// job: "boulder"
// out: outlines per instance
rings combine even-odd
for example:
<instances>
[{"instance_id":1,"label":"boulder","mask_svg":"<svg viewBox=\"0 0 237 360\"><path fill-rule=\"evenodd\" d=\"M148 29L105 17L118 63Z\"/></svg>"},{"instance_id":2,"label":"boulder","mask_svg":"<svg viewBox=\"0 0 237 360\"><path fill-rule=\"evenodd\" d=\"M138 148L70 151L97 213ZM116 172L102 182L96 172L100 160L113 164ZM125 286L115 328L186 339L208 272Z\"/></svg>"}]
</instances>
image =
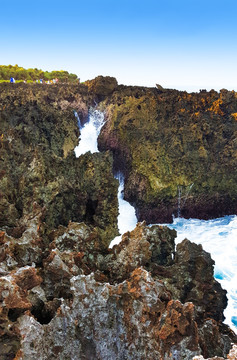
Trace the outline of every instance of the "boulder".
<instances>
[{"instance_id":1,"label":"boulder","mask_svg":"<svg viewBox=\"0 0 237 360\"><path fill-rule=\"evenodd\" d=\"M106 76L97 76L95 79L86 81L85 83L88 87L89 92L92 93L97 96L100 100L106 96L111 95L118 85L117 81L114 77Z\"/></svg>"}]
</instances>

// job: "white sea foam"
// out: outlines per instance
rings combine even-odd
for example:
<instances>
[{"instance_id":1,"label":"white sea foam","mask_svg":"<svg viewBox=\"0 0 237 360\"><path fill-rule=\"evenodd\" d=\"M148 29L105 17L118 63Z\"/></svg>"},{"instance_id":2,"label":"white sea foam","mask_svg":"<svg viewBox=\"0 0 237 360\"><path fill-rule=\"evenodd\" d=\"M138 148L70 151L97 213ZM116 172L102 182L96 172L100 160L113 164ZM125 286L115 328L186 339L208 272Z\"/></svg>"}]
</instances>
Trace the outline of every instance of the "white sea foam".
<instances>
[{"instance_id":1,"label":"white sea foam","mask_svg":"<svg viewBox=\"0 0 237 360\"><path fill-rule=\"evenodd\" d=\"M79 115L78 114L75 110L74 113L74 114L77 120L79 129L81 130L82 127Z\"/></svg>"},{"instance_id":2,"label":"white sea foam","mask_svg":"<svg viewBox=\"0 0 237 360\"><path fill-rule=\"evenodd\" d=\"M119 205L118 227L119 228L120 236L115 237L110 244L110 248L117 244L121 241L122 234L126 233L125 232L133 230L136 226L137 222L137 218L136 216L134 207L128 202L124 200L123 196L124 186L124 178L122 174L119 174L115 176L119 181L118 197Z\"/></svg>"},{"instance_id":3,"label":"white sea foam","mask_svg":"<svg viewBox=\"0 0 237 360\"><path fill-rule=\"evenodd\" d=\"M104 115L102 112L92 109L94 110L90 110L89 115L89 120L85 125L80 128L80 138L79 145L74 149L76 156L77 157L89 151L92 153L98 152L97 139L99 135L101 129L105 122ZM79 115L75 114L76 118Z\"/></svg>"}]
</instances>

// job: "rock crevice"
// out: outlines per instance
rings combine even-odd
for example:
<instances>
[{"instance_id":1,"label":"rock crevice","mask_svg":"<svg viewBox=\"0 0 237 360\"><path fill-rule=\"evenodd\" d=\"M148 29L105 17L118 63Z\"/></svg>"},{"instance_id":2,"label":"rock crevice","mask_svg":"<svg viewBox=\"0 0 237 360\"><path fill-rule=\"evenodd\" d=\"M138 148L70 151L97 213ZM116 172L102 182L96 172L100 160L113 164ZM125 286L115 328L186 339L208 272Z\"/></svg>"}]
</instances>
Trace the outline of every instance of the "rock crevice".
<instances>
[{"instance_id":1,"label":"rock crevice","mask_svg":"<svg viewBox=\"0 0 237 360\"><path fill-rule=\"evenodd\" d=\"M202 248L185 239L175 250L175 231L158 225L148 226L143 221L132 231L124 234L121 243L109 249L110 242L118 233L117 225L118 205L117 195L118 183L113 176L113 169L125 173L125 197L135 204L139 218L148 222L169 217L175 208L177 185L182 188L182 214L191 214L191 208L201 210L210 202L205 215L216 215L211 209L217 199L220 212L224 211L229 198L230 211L234 210L235 188L229 186L235 182L235 174L230 171L235 165L235 114L237 110L235 94L231 92L190 94L169 90L119 86L114 78L99 77L83 85L54 85L50 86L1 84L0 103L0 286L0 360L99 359L138 359L188 360L195 356L212 357L225 357L237 339L234 333L223 323L223 311L226 306L226 293L213 278L213 260ZM87 120L88 109L95 101L100 101L100 107L107 110L107 122L100 137L100 148L107 151L95 154L87 153L76 159L74 149L78 142L79 130L74 111L78 113L83 123ZM216 171L215 154L217 150L220 155L220 172ZM227 173L221 183L217 182L224 167ZM193 190L187 195L187 191L193 182ZM202 170L199 177L195 171L198 167ZM192 165L190 169L186 167L190 160Z\"/></svg>"}]
</instances>

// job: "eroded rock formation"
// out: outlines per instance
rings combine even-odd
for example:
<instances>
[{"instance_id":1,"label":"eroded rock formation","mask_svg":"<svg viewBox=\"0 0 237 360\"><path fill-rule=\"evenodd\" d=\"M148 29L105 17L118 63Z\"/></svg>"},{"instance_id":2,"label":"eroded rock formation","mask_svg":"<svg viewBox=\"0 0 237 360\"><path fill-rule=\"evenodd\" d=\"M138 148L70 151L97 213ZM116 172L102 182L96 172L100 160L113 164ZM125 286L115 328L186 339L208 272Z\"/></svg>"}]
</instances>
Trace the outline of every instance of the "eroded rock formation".
<instances>
[{"instance_id":1,"label":"eroded rock formation","mask_svg":"<svg viewBox=\"0 0 237 360\"><path fill-rule=\"evenodd\" d=\"M144 162L144 172L139 161L143 159L142 143L150 151L160 135L163 126L155 127L150 112L162 113L167 121L171 112L165 109L170 106L176 111L175 97L180 96L179 101L192 113L193 97L202 102L198 95L192 95L187 101L188 94L156 89L134 88L118 86L115 79L100 77L86 85L70 86L13 85L1 84L0 103L1 109L0 162L0 360L97 359L141 359L188 360L195 356L214 357L226 357L236 339L235 335L223 322L223 310L226 305L226 293L213 278L213 260L201 247L185 240L175 248L175 231L158 225L148 226L142 221L134 230L123 235L122 242L112 249L108 248L110 242L117 234L118 203L117 198L118 181L113 178L112 166L125 172L127 183L126 196L135 201L140 218L154 219L154 203L149 200L158 192L155 184L151 194L148 179L155 174L147 171L148 161ZM78 113L82 121L87 121L88 107L96 100L103 101L102 106L107 108L108 121L101 137L101 147L113 151L93 154L87 153L77 159L73 153L78 141L79 132L74 111ZM154 200L160 199L160 207L168 212L173 210L175 194L161 190L167 176L154 181L161 191ZM232 121L235 105L232 93L223 93L224 99L229 98L231 116L226 117L230 132L234 131L235 125ZM227 132L225 125L220 123L218 112L224 111L218 102L213 105L216 112L215 121ZM141 158L134 166L133 135ZM229 168L234 165L234 150L231 142ZM219 95L214 92L203 96L214 102ZM149 140L152 130L156 139L148 146L144 136ZM219 135L220 150L226 140ZM200 191L196 189L192 195L197 194L198 202L201 198ZM186 186L190 180L187 174L183 171ZM188 121L184 127L187 134L191 125ZM171 171L169 184L176 181ZM184 167L188 154L178 167ZM222 185L217 184L217 195ZM209 117L211 109L204 115ZM187 197L186 204L192 200ZM224 154L223 167L226 159Z\"/></svg>"},{"instance_id":2,"label":"eroded rock formation","mask_svg":"<svg viewBox=\"0 0 237 360\"><path fill-rule=\"evenodd\" d=\"M69 223L67 228L60 228L51 234L52 242L44 254L44 258L41 265L28 265L28 257L19 261L17 250L13 247L10 254L7 245L17 240L1 233L1 243L5 244L4 275L0 277L2 349L8 340L7 353L1 353L0 359L14 358L21 359L116 359L191 359L193 356L202 354L206 357L216 355L225 356L231 348L231 343L237 339L227 326L222 324L223 310L226 304L226 293L213 278L213 262L208 254L200 247L185 240L174 250L175 231L155 225L149 228L143 223L138 224L134 231L125 234L121 243L110 250L105 251L104 246L99 243L98 234L83 223Z\"/></svg>"},{"instance_id":3,"label":"eroded rock formation","mask_svg":"<svg viewBox=\"0 0 237 360\"><path fill-rule=\"evenodd\" d=\"M237 358L237 345L233 345L233 346L228 355L227 354L227 359L232 360L236 360ZM225 360L224 358L220 357L216 357L212 358L204 359L202 355L200 356L196 356L192 359L195 360Z\"/></svg>"},{"instance_id":4,"label":"eroded rock formation","mask_svg":"<svg viewBox=\"0 0 237 360\"><path fill-rule=\"evenodd\" d=\"M48 229L56 227L60 224L67 225L69 220L74 221L85 221L100 228L108 244L110 240L117 232L116 226L117 220L117 181L113 179L112 168L112 158L108 153L92 155L88 153L78 159L74 156L74 148L78 143L79 131L74 111L78 112L82 120L87 117L90 98L86 89L83 85L77 87L65 86L61 87L53 86L27 86L12 88L5 84L1 96L1 110L0 177L0 194L1 198L0 211L0 226L9 226L11 229L24 226L24 217L32 213L34 204L35 203L44 208L43 215Z\"/></svg>"},{"instance_id":5,"label":"eroded rock formation","mask_svg":"<svg viewBox=\"0 0 237 360\"><path fill-rule=\"evenodd\" d=\"M114 157L114 165L116 169L122 169L125 175L125 199L135 206L139 221L145 220L149 223L166 222L172 222L172 214L198 218L206 219L231 214L236 214L237 210L237 176L235 171L237 163L237 97L234 91L222 90L219 94L213 90L209 92L203 91L191 94L174 90L120 86L104 101L107 114L107 122L100 135L99 144L101 150L112 150Z\"/></svg>"}]
</instances>

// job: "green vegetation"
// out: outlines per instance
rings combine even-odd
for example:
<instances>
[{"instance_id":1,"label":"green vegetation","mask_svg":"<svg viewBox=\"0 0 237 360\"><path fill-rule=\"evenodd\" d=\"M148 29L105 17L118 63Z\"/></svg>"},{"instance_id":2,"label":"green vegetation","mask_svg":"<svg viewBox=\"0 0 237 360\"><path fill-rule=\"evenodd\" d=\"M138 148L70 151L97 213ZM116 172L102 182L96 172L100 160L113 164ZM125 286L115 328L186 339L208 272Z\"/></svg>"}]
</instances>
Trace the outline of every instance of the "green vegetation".
<instances>
[{"instance_id":1,"label":"green vegetation","mask_svg":"<svg viewBox=\"0 0 237 360\"><path fill-rule=\"evenodd\" d=\"M34 81L33 80L15 80L15 83L23 83L25 81L28 83L33 83ZM9 79L5 80L4 78L4 80L0 80L0 83L9 83Z\"/></svg>"},{"instance_id":2,"label":"green vegetation","mask_svg":"<svg viewBox=\"0 0 237 360\"><path fill-rule=\"evenodd\" d=\"M46 81L58 78L59 82L73 82L77 81L77 75L68 72L63 70L57 71L50 71L52 72L45 71L35 68L24 69L23 67L19 67L18 65L0 65L0 82L8 81L11 77L15 78L16 82L26 81L29 82L37 80L42 79Z\"/></svg>"}]
</instances>

